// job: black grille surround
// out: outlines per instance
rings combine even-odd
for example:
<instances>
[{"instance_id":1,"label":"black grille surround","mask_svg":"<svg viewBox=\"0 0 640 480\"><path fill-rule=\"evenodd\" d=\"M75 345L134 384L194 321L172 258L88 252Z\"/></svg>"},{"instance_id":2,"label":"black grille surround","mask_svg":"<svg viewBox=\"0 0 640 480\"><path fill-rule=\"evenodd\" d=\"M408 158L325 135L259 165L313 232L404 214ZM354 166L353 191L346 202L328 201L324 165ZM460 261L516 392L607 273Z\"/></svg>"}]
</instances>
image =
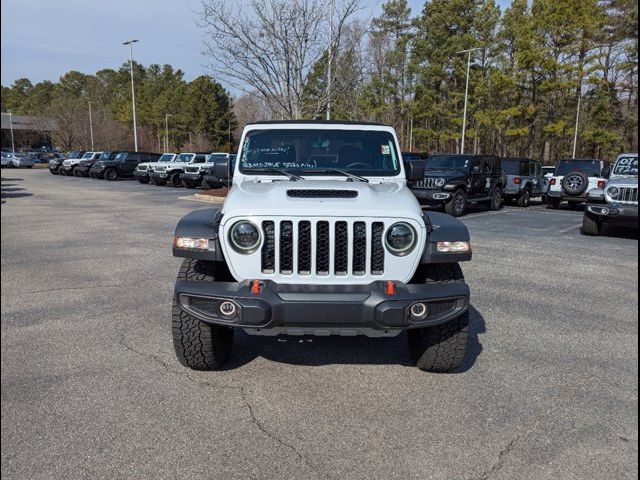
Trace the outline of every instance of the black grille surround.
<instances>
[{"instance_id":1,"label":"black grille surround","mask_svg":"<svg viewBox=\"0 0 640 480\"><path fill-rule=\"evenodd\" d=\"M342 199L349 198L358 198L358 191L354 190L342 190L320 189L291 189L287 191L287 195L292 198L305 198L309 199L318 198L338 198Z\"/></svg>"}]
</instances>

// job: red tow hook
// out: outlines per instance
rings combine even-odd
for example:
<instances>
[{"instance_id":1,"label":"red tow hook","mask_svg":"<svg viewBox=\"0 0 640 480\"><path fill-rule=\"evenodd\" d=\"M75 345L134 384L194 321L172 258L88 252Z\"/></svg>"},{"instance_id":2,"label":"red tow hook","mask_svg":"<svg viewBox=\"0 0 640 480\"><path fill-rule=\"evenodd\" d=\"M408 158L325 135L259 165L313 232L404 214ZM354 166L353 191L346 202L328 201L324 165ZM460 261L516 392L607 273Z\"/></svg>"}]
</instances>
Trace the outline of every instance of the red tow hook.
<instances>
[{"instance_id":1,"label":"red tow hook","mask_svg":"<svg viewBox=\"0 0 640 480\"><path fill-rule=\"evenodd\" d=\"M260 287L260 283L258 280L254 280L252 283L251 288L251 293L255 295L259 295L260 293L261 288Z\"/></svg>"},{"instance_id":2,"label":"red tow hook","mask_svg":"<svg viewBox=\"0 0 640 480\"><path fill-rule=\"evenodd\" d=\"M392 281L387 281L386 290L386 294L391 296L396 294L395 284Z\"/></svg>"}]
</instances>

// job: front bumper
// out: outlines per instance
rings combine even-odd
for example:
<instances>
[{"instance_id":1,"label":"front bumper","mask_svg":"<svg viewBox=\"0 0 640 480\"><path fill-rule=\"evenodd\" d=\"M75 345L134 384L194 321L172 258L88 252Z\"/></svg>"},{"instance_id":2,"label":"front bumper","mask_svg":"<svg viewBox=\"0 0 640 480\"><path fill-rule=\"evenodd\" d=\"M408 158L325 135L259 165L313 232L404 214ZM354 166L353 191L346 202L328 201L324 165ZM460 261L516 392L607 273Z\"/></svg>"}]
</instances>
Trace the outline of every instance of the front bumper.
<instances>
[{"instance_id":1,"label":"front bumper","mask_svg":"<svg viewBox=\"0 0 640 480\"><path fill-rule=\"evenodd\" d=\"M54 174L58 174L59 173L60 165L50 164L48 166L49 171Z\"/></svg>"},{"instance_id":2,"label":"front bumper","mask_svg":"<svg viewBox=\"0 0 640 480\"><path fill-rule=\"evenodd\" d=\"M416 197L420 204L427 205L441 205L451 200L452 196L452 193L439 190L430 190L422 188L414 188L410 188Z\"/></svg>"},{"instance_id":3,"label":"front bumper","mask_svg":"<svg viewBox=\"0 0 640 480\"><path fill-rule=\"evenodd\" d=\"M202 182L202 177L203 176L198 173L183 173L180 175L180 179L187 184L193 186L197 186L201 184Z\"/></svg>"},{"instance_id":4,"label":"front bumper","mask_svg":"<svg viewBox=\"0 0 640 480\"><path fill-rule=\"evenodd\" d=\"M204 186L213 189L221 188L225 186L223 182L221 182L219 178L212 175L205 175L203 178L202 182Z\"/></svg>"},{"instance_id":5,"label":"front bumper","mask_svg":"<svg viewBox=\"0 0 640 480\"><path fill-rule=\"evenodd\" d=\"M133 175L134 178L137 179L148 179L149 177L149 173L148 171L144 171L134 170Z\"/></svg>"},{"instance_id":6,"label":"front bumper","mask_svg":"<svg viewBox=\"0 0 640 480\"><path fill-rule=\"evenodd\" d=\"M367 285L338 286L334 285L292 285L280 284L270 281L259 281L259 292L254 282L212 282L178 281L175 287L175 298L179 308L206 323L242 328L249 334L264 335L339 335L394 336L407 329L438 325L457 317L468 310L470 293L466 283L442 285L408 284L393 281L394 291L391 295L386 281L377 281ZM411 317L410 307L418 302L427 304L430 312L422 319ZM231 318L226 318L217 310L223 301L231 301L236 307L236 314Z\"/></svg>"},{"instance_id":7,"label":"front bumper","mask_svg":"<svg viewBox=\"0 0 640 480\"><path fill-rule=\"evenodd\" d=\"M103 169L98 170L93 168L92 167L89 171L89 176L93 178L98 178L100 179L104 177L104 174L105 170Z\"/></svg>"},{"instance_id":8,"label":"front bumper","mask_svg":"<svg viewBox=\"0 0 640 480\"><path fill-rule=\"evenodd\" d=\"M78 165L75 170L84 176L88 176L89 172L91 169L92 168L88 166Z\"/></svg>"},{"instance_id":9,"label":"front bumper","mask_svg":"<svg viewBox=\"0 0 640 480\"><path fill-rule=\"evenodd\" d=\"M617 203L605 204L597 204L591 203L586 205L586 211L603 221L608 223L626 225L638 225L638 205L622 205Z\"/></svg>"},{"instance_id":10,"label":"front bumper","mask_svg":"<svg viewBox=\"0 0 640 480\"><path fill-rule=\"evenodd\" d=\"M158 179L159 180L167 180L168 178L168 174L164 172L153 172L149 174L150 178Z\"/></svg>"}]
</instances>

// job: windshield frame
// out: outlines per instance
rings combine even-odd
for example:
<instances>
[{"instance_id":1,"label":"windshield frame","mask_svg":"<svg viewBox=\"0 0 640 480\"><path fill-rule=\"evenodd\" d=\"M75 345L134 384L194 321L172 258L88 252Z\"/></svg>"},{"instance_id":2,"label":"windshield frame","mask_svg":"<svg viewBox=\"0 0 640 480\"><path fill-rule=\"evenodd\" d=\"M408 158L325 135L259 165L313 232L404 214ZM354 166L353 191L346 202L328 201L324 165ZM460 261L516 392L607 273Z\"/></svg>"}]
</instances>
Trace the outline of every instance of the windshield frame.
<instances>
[{"instance_id":1,"label":"windshield frame","mask_svg":"<svg viewBox=\"0 0 640 480\"><path fill-rule=\"evenodd\" d=\"M440 154L438 155L432 155L428 157L425 163L425 171L451 171L468 172L471 165L472 155L444 154ZM436 166L433 165L433 161L443 160L443 164ZM453 160L457 163L451 163L448 165L444 164L444 160ZM464 165L457 164L464 159Z\"/></svg>"},{"instance_id":2,"label":"windshield frame","mask_svg":"<svg viewBox=\"0 0 640 480\"><path fill-rule=\"evenodd\" d=\"M373 135L377 134L385 137L385 142L380 146L385 149L379 155L384 156L390 156L388 160L381 160L391 165L391 169L368 170L351 168L341 168L351 174L369 178L384 179L404 178L404 168L401 154L394 128L377 125L332 123L328 125L309 123L304 123L287 125L286 122L274 127L264 124L243 131L241 147L236 155L234 168L235 176L241 182L243 177L253 178L257 176L280 179L287 178L277 173L269 173L256 171L262 166L256 164L249 164L245 161L248 144L253 136L272 133L276 138L280 134L283 138L282 142L295 140L297 145L301 144L308 148L321 150L326 149L327 153L311 153L308 158L301 158L296 155L295 168L291 168L287 165L281 165L287 161L274 161L272 165L261 165L265 168L281 169L298 176L304 175L306 179L332 178L347 179L344 175L327 172L338 168L316 163L325 156L329 159L339 156L333 151L340 143L340 135L346 137L341 147L350 146L356 148L357 141L349 141L348 135L360 136L371 135L368 139L363 137L360 149L365 155L369 154L377 162L375 149L371 149L377 140ZM315 155L314 165L301 163L310 161ZM311 136L317 136L318 140L314 142ZM272 151L277 153L277 147L271 147ZM330 137L331 133L336 134L335 138ZM291 136L289 140L283 132ZM254 172L248 170L249 168L257 170ZM369 163L366 158L362 163ZM315 168L319 172L312 172ZM371 143L366 144L365 139ZM360 163L356 161L351 163Z\"/></svg>"}]
</instances>

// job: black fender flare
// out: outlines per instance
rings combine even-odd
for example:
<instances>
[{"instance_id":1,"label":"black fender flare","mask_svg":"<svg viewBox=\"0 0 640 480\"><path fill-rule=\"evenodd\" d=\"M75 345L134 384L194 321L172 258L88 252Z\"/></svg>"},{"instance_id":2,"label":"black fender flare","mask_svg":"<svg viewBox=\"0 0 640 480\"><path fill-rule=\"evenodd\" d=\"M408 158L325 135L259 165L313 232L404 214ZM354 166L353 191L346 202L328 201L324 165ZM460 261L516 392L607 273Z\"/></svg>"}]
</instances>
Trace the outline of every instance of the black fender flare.
<instances>
[{"instance_id":1,"label":"black fender flare","mask_svg":"<svg viewBox=\"0 0 640 480\"><path fill-rule=\"evenodd\" d=\"M423 213L423 217L427 231L427 239L424 251L420 261L421 264L445 263L452 263L468 261L472 261L472 252L462 253L442 253L437 251L437 242L458 242L456 241L470 242L470 236L468 228L459 220L451 216L441 212L428 211Z\"/></svg>"},{"instance_id":2,"label":"black fender flare","mask_svg":"<svg viewBox=\"0 0 640 480\"><path fill-rule=\"evenodd\" d=\"M220 208L207 208L190 212L179 221L175 229L173 248L173 256L183 258L200 259L221 262L225 262L219 238L219 228L222 215ZM209 247L207 250L185 249L176 247L175 240L177 237L200 238L205 238L209 240Z\"/></svg>"}]
</instances>

